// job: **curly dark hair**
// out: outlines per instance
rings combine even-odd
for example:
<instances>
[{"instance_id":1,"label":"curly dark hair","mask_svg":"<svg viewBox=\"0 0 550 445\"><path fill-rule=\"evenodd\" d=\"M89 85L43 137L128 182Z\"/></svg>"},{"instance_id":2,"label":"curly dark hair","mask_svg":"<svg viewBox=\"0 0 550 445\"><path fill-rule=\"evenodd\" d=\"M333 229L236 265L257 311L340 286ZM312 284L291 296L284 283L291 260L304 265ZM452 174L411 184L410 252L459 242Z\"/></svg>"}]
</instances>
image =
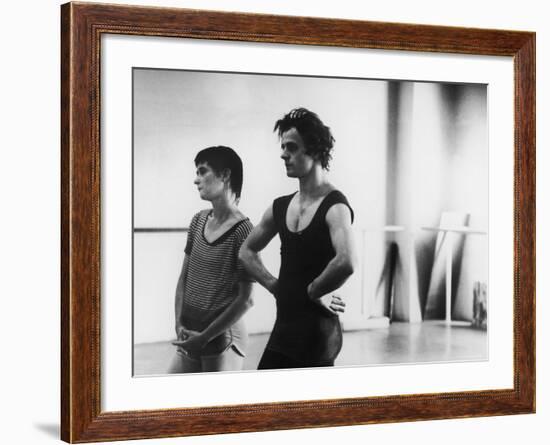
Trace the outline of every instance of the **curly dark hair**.
<instances>
[{"instance_id":1,"label":"curly dark hair","mask_svg":"<svg viewBox=\"0 0 550 445\"><path fill-rule=\"evenodd\" d=\"M294 127L303 139L307 153L320 162L323 169L329 170L329 164L332 157L332 151L335 140L328 126L324 125L316 113L310 111L305 108L295 108L288 113L281 119L276 121L273 131L277 131L280 139L284 133Z\"/></svg>"},{"instance_id":2,"label":"curly dark hair","mask_svg":"<svg viewBox=\"0 0 550 445\"><path fill-rule=\"evenodd\" d=\"M216 175L221 175L225 169L230 170L230 185L231 189L235 194L237 199L240 199L243 180L243 166L241 158L238 155L232 148L224 146L212 146L199 151L194 160L196 166L202 163L207 163L212 169Z\"/></svg>"}]
</instances>

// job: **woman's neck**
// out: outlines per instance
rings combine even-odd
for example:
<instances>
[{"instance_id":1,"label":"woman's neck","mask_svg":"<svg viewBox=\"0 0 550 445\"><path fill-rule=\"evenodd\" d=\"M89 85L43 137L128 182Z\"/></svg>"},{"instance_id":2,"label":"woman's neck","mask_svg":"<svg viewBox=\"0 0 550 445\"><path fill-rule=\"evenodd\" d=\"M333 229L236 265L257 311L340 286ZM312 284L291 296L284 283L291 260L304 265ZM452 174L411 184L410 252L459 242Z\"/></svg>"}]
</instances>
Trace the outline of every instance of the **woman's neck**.
<instances>
[{"instance_id":1,"label":"woman's neck","mask_svg":"<svg viewBox=\"0 0 550 445\"><path fill-rule=\"evenodd\" d=\"M221 222L225 221L230 218L237 213L238 209L234 193L229 196L225 194L211 201L213 210L212 212L212 216L216 221Z\"/></svg>"}]
</instances>

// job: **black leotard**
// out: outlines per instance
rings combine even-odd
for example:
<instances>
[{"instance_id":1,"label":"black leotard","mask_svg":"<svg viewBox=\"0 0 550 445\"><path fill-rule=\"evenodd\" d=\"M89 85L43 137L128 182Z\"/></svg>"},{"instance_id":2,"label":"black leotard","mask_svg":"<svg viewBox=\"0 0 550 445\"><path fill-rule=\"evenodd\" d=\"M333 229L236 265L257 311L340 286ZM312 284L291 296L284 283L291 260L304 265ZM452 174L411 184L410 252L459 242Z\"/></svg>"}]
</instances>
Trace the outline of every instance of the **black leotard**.
<instances>
[{"instance_id":1,"label":"black leotard","mask_svg":"<svg viewBox=\"0 0 550 445\"><path fill-rule=\"evenodd\" d=\"M346 198L341 192L334 190L325 196L308 226L300 232L289 232L286 222L286 215L289 204L294 194L277 198L273 203L273 216L281 241L281 262L276 299L277 313L276 321L266 349L281 354L305 366L327 366L332 365L342 346L342 333L338 317L320 305L311 301L307 294L307 286L320 274L335 255L325 215L333 204L342 203L349 207L353 222L353 212Z\"/></svg>"}]
</instances>

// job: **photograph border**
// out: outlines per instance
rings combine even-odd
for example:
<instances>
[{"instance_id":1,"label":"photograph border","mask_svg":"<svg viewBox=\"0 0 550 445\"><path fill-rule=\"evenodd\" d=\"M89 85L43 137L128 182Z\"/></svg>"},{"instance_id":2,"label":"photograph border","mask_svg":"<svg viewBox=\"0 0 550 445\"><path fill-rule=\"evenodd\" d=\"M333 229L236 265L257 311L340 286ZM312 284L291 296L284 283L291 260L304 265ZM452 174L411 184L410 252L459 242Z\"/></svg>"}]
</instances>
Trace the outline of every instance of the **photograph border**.
<instances>
[{"instance_id":1,"label":"photograph border","mask_svg":"<svg viewBox=\"0 0 550 445\"><path fill-rule=\"evenodd\" d=\"M535 413L535 33L527 32L374 22L335 19L220 12L184 9L81 3L68 3L61 6L61 438L69 443L321 427L527 413ZM514 69L514 318L513 323L514 349L513 388L509 389L267 403L226 406L115 412L102 412L100 391L101 333L101 265L100 253L101 217L100 82L101 38L105 34L113 34L380 49L513 57Z\"/></svg>"}]
</instances>

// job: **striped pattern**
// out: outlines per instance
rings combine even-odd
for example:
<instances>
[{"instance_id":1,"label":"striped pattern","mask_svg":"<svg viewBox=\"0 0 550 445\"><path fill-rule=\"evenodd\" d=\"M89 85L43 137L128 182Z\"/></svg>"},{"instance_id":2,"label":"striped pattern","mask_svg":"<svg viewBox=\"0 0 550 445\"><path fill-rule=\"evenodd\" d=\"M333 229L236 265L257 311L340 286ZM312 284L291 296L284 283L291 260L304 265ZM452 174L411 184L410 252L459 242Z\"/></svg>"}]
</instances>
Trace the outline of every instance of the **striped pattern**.
<instances>
[{"instance_id":1,"label":"striped pattern","mask_svg":"<svg viewBox=\"0 0 550 445\"><path fill-rule=\"evenodd\" d=\"M201 325L195 327L199 329L209 323L233 301L237 294L239 281L252 281L238 258L239 249L253 227L248 219L239 222L211 244L204 238L204 229L210 210L203 210L193 217L190 227L185 252L189 257L189 266L185 286L183 319L193 318L193 322Z\"/></svg>"}]
</instances>

